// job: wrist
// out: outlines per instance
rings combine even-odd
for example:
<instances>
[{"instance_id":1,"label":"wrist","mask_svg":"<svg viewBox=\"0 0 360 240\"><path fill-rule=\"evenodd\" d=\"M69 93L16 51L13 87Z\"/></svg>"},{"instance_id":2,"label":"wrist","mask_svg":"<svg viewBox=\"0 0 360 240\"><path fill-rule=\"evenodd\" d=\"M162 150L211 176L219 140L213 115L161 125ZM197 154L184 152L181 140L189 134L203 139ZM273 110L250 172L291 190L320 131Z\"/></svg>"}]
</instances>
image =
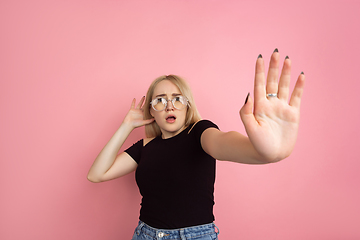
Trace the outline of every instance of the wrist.
<instances>
[{"instance_id":1,"label":"wrist","mask_svg":"<svg viewBox=\"0 0 360 240\"><path fill-rule=\"evenodd\" d=\"M129 133L133 131L132 130L136 129L135 128L130 122L123 121L119 128L119 129L123 129L123 131L125 131Z\"/></svg>"}]
</instances>

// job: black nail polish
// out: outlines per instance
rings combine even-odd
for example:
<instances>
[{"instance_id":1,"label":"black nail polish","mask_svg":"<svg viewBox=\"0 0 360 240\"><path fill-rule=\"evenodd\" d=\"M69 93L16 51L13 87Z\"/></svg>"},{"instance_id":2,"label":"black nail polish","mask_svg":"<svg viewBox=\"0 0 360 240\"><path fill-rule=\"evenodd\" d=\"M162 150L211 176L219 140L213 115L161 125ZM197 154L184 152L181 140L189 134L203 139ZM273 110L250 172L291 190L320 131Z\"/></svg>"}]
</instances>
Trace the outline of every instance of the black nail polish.
<instances>
[{"instance_id":1,"label":"black nail polish","mask_svg":"<svg viewBox=\"0 0 360 240\"><path fill-rule=\"evenodd\" d=\"M288 57L290 56L287 56L286 55L285 60L290 58Z\"/></svg>"},{"instance_id":2,"label":"black nail polish","mask_svg":"<svg viewBox=\"0 0 360 240\"><path fill-rule=\"evenodd\" d=\"M258 58L262 58L262 55L260 54L259 53Z\"/></svg>"},{"instance_id":3,"label":"black nail polish","mask_svg":"<svg viewBox=\"0 0 360 240\"><path fill-rule=\"evenodd\" d=\"M304 75L304 72L301 72L302 75Z\"/></svg>"},{"instance_id":4,"label":"black nail polish","mask_svg":"<svg viewBox=\"0 0 360 240\"><path fill-rule=\"evenodd\" d=\"M274 50L274 54L276 52L279 52L277 48Z\"/></svg>"},{"instance_id":5,"label":"black nail polish","mask_svg":"<svg viewBox=\"0 0 360 240\"><path fill-rule=\"evenodd\" d=\"M250 94L250 93L251 92L249 92L246 98L244 106L247 102Z\"/></svg>"}]
</instances>

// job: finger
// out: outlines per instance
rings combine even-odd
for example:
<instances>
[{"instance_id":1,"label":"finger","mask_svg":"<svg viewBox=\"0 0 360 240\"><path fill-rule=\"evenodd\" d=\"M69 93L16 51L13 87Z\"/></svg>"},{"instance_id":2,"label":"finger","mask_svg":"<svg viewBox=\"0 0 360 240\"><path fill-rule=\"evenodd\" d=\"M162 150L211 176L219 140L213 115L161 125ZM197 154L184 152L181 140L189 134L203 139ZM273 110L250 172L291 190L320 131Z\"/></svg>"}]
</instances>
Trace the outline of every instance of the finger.
<instances>
[{"instance_id":1,"label":"finger","mask_svg":"<svg viewBox=\"0 0 360 240\"><path fill-rule=\"evenodd\" d=\"M152 118L150 119L142 120L144 121L144 125L146 125L151 123L156 119Z\"/></svg>"},{"instance_id":2,"label":"finger","mask_svg":"<svg viewBox=\"0 0 360 240\"><path fill-rule=\"evenodd\" d=\"M137 110L138 108L139 110L144 102L145 98L145 96L143 96L140 100L137 106Z\"/></svg>"},{"instance_id":3,"label":"finger","mask_svg":"<svg viewBox=\"0 0 360 240\"><path fill-rule=\"evenodd\" d=\"M300 108L301 98L302 96L305 83L305 76L303 72L299 75L299 76L294 88L294 89L291 96L290 102L290 106L294 106L295 107Z\"/></svg>"},{"instance_id":4,"label":"finger","mask_svg":"<svg viewBox=\"0 0 360 240\"><path fill-rule=\"evenodd\" d=\"M261 100L265 99L266 97L265 78L265 71L263 58L262 58L261 54L260 54L256 62L255 72L254 89L254 98L255 104Z\"/></svg>"},{"instance_id":5,"label":"finger","mask_svg":"<svg viewBox=\"0 0 360 240\"><path fill-rule=\"evenodd\" d=\"M132 100L131 107L132 108L136 107L135 106L136 99L135 98Z\"/></svg>"},{"instance_id":6,"label":"finger","mask_svg":"<svg viewBox=\"0 0 360 240\"><path fill-rule=\"evenodd\" d=\"M289 95L289 90L291 75L291 62L289 58L287 57L286 57L284 62L280 78L279 84L278 95L279 99L283 100L288 101Z\"/></svg>"},{"instance_id":7,"label":"finger","mask_svg":"<svg viewBox=\"0 0 360 240\"><path fill-rule=\"evenodd\" d=\"M253 107L254 103L252 98L248 94L247 100L241 109L239 113L242 121L247 131L252 130L257 126L258 126L258 122L257 122L253 113Z\"/></svg>"},{"instance_id":8,"label":"finger","mask_svg":"<svg viewBox=\"0 0 360 240\"><path fill-rule=\"evenodd\" d=\"M271 57L269 67L267 79L266 90L267 93L278 93L278 85L279 67L279 54L277 49L275 49Z\"/></svg>"}]
</instances>

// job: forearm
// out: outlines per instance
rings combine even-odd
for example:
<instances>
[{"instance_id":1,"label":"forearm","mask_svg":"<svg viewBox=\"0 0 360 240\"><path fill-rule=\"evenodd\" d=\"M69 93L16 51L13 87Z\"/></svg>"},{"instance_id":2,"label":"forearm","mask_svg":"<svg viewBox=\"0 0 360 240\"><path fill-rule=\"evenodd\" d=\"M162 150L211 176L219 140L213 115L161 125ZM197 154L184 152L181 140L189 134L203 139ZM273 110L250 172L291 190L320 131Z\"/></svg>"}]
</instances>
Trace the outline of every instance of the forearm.
<instances>
[{"instance_id":1,"label":"forearm","mask_svg":"<svg viewBox=\"0 0 360 240\"><path fill-rule=\"evenodd\" d=\"M265 164L271 162L267 158L259 154L259 153L255 148L248 137L234 131L230 131L232 132L227 132L222 135L220 141L224 143L220 147L224 150L219 150L221 155L219 160L222 160L235 162L249 164Z\"/></svg>"},{"instance_id":2,"label":"forearm","mask_svg":"<svg viewBox=\"0 0 360 240\"><path fill-rule=\"evenodd\" d=\"M212 156L218 160L235 162L249 164L264 164L274 162L277 160L272 159L268 156L264 156L258 151L256 149L248 137L234 131L226 132L222 132L215 129L209 129L205 130L202 136L202 145L205 151Z\"/></svg>"},{"instance_id":3,"label":"forearm","mask_svg":"<svg viewBox=\"0 0 360 240\"><path fill-rule=\"evenodd\" d=\"M127 138L133 129L133 128L126 124L122 123L119 128L104 147L96 158L89 171L88 176L89 181L95 181L100 178L110 169L113 164L120 149Z\"/></svg>"}]
</instances>

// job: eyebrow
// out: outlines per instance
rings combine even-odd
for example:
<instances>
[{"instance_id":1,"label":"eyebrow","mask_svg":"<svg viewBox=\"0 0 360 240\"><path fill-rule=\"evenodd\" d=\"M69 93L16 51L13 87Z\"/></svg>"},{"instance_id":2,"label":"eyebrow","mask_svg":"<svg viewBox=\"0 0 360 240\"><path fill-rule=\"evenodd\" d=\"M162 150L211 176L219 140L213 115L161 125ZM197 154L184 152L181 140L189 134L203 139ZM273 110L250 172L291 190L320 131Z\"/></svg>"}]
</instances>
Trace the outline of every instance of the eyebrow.
<instances>
[{"instance_id":1,"label":"eyebrow","mask_svg":"<svg viewBox=\"0 0 360 240\"><path fill-rule=\"evenodd\" d=\"M158 95L154 96L156 97L163 97L168 95L165 94L160 94ZM172 96L178 96L183 94L177 93L173 93Z\"/></svg>"}]
</instances>

